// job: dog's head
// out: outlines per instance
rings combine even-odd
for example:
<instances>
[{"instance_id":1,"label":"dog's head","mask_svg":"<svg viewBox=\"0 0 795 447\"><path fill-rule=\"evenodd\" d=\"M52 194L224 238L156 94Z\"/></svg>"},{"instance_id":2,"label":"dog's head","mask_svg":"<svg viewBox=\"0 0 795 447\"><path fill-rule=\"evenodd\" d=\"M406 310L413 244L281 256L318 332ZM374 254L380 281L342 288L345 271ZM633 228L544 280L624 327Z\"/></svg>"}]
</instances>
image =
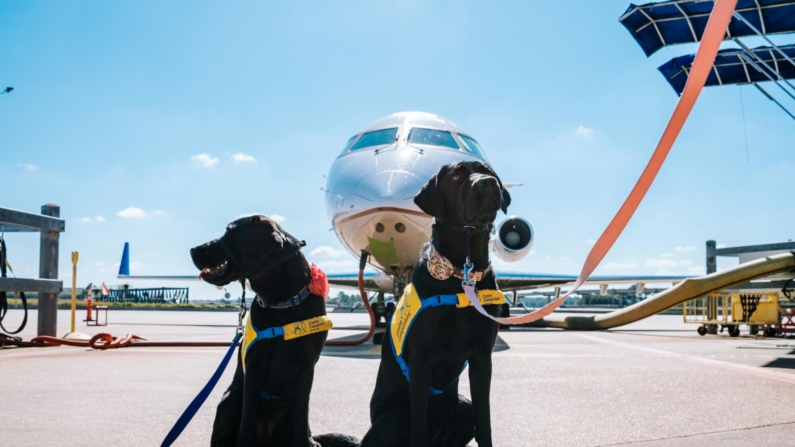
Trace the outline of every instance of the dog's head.
<instances>
[{"instance_id":1,"label":"dog's head","mask_svg":"<svg viewBox=\"0 0 795 447\"><path fill-rule=\"evenodd\" d=\"M415 197L414 201L421 210L445 224L453 226L481 226L490 224L495 220L497 212L501 210L506 213L511 200L510 195L494 171L487 165L478 161L455 162L443 166L428 182Z\"/></svg>"},{"instance_id":2,"label":"dog's head","mask_svg":"<svg viewBox=\"0 0 795 447\"><path fill-rule=\"evenodd\" d=\"M225 234L220 238L192 248L190 252L194 265L201 270L201 277L204 281L217 286L222 286L241 279L261 276L286 258L296 253L305 243L297 240L279 226L276 222L264 215L255 215L236 220L228 225Z\"/></svg>"}]
</instances>

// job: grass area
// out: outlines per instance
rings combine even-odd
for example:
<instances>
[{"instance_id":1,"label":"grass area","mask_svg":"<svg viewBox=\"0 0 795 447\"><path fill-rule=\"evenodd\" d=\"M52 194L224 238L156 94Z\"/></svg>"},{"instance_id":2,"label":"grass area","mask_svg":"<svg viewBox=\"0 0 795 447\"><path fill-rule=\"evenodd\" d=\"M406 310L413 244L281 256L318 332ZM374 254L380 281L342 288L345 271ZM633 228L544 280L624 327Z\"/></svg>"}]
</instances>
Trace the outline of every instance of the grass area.
<instances>
[{"instance_id":1,"label":"grass area","mask_svg":"<svg viewBox=\"0 0 795 447\"><path fill-rule=\"evenodd\" d=\"M166 303L162 304L150 303L112 302L100 302L94 301L92 305L107 306L111 308L148 309L236 309L240 306L237 304L196 303L175 304L173 303ZM9 308L22 308L21 300L17 299L8 299ZM58 301L58 309L71 309L71 301ZM77 308L82 309L86 309L86 301L78 300L76 303ZM38 303L37 299L28 300L29 307L37 307Z\"/></svg>"}]
</instances>

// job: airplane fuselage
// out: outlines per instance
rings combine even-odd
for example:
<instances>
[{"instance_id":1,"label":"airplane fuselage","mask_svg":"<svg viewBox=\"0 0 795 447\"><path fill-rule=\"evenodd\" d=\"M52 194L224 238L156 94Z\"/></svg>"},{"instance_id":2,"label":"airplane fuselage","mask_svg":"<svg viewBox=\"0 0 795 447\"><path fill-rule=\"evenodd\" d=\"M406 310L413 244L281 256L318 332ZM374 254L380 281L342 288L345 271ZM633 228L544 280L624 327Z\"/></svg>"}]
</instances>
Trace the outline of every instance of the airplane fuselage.
<instances>
[{"instance_id":1,"label":"airplane fuselage","mask_svg":"<svg viewBox=\"0 0 795 447\"><path fill-rule=\"evenodd\" d=\"M441 166L455 161L476 160L488 163L481 149L469 135L453 123L435 115L418 112L392 114L375 122L351 138L342 153L331 166L325 192L325 202L327 213L336 234L343 246L357 258L363 249L371 253L369 264L375 269L400 281L407 275L418 261L421 246L430 239L432 218L420 211L413 201L415 195Z\"/></svg>"}]
</instances>

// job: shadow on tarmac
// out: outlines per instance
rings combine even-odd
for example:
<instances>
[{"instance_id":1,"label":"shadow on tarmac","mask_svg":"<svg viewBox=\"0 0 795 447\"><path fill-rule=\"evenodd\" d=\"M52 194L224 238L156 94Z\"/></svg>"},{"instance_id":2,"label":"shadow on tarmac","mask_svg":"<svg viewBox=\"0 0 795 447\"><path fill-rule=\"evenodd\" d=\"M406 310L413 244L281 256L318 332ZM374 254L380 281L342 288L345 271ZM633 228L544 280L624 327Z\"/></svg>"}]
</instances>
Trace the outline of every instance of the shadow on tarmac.
<instances>
[{"instance_id":1,"label":"shadow on tarmac","mask_svg":"<svg viewBox=\"0 0 795 447\"><path fill-rule=\"evenodd\" d=\"M380 359L381 355L381 345L373 343L371 339L358 346L325 346L322 352L322 355L337 357L372 359ZM510 349L510 346L498 335L493 352L501 352ZM355 334L345 337L333 339L336 340L346 341L359 339L364 334ZM384 330L379 330L375 333L382 332Z\"/></svg>"}]
</instances>

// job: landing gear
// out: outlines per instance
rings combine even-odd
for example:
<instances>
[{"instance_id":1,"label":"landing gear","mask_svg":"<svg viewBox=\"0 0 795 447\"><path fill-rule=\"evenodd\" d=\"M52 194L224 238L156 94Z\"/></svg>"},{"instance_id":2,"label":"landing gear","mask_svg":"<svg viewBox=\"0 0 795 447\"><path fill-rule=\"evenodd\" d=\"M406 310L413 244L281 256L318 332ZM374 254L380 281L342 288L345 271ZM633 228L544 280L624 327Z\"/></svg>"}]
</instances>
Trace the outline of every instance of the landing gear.
<instances>
[{"instance_id":1,"label":"landing gear","mask_svg":"<svg viewBox=\"0 0 795 447\"><path fill-rule=\"evenodd\" d=\"M375 314L376 320L376 327L385 327L389 320L386 316L386 311L384 301L384 292L378 292L377 296L377 300L373 310Z\"/></svg>"}]
</instances>

